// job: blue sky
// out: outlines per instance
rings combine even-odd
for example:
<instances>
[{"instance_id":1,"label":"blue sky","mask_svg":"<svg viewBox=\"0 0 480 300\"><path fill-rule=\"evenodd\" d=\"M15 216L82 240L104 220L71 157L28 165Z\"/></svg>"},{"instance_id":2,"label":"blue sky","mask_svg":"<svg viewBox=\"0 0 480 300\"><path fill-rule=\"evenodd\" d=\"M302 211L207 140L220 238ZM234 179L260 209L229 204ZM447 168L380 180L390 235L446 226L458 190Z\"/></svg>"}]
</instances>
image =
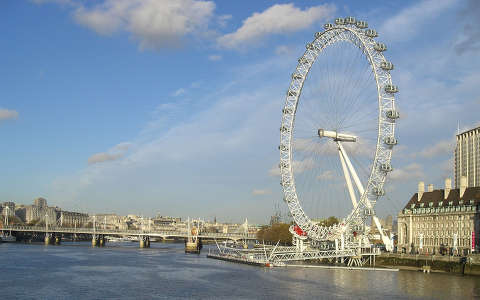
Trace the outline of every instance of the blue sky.
<instances>
[{"instance_id":1,"label":"blue sky","mask_svg":"<svg viewBox=\"0 0 480 300\"><path fill-rule=\"evenodd\" d=\"M313 33L322 29L324 23L337 17L351 15L368 21L388 47L386 55L396 66L391 76L400 89L397 99L402 118L398 126L399 145L394 153L395 170L387 184L388 198L378 203L378 214L395 214L414 193L419 180L441 186L445 177L451 176L453 144L458 122L463 130L479 124L480 40L479 4L474 0L372 1L363 4L358 1L218 1L174 0L96 1L44 0L22 1L5 0L0 5L2 31L0 63L0 126L1 146L0 201L30 203L38 196L46 197L51 205L90 212L103 212L196 216L225 221L239 221L247 217L254 222L266 222L273 212L275 203L282 203L279 179L271 170L278 164L278 146L281 111L290 76Z\"/></svg>"}]
</instances>

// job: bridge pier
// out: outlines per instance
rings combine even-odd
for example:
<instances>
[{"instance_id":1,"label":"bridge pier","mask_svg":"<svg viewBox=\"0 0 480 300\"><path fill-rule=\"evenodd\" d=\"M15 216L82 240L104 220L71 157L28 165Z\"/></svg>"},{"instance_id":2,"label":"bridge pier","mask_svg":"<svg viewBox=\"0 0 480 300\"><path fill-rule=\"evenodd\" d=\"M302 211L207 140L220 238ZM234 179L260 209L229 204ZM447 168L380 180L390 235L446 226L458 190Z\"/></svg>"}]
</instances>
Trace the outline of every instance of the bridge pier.
<instances>
[{"instance_id":1,"label":"bridge pier","mask_svg":"<svg viewBox=\"0 0 480 300\"><path fill-rule=\"evenodd\" d=\"M94 247L98 245L98 239L96 235L92 235L92 247Z\"/></svg>"},{"instance_id":2,"label":"bridge pier","mask_svg":"<svg viewBox=\"0 0 480 300\"><path fill-rule=\"evenodd\" d=\"M45 245L49 245L52 241L52 239L51 234L47 233L45 235L44 241Z\"/></svg>"},{"instance_id":3,"label":"bridge pier","mask_svg":"<svg viewBox=\"0 0 480 300\"><path fill-rule=\"evenodd\" d=\"M102 235L100 235L99 238L99 246L101 247L105 246L106 242L106 240L104 236Z\"/></svg>"},{"instance_id":4,"label":"bridge pier","mask_svg":"<svg viewBox=\"0 0 480 300\"><path fill-rule=\"evenodd\" d=\"M61 243L61 236L57 236L56 234L55 239L55 245L60 245Z\"/></svg>"},{"instance_id":5,"label":"bridge pier","mask_svg":"<svg viewBox=\"0 0 480 300\"><path fill-rule=\"evenodd\" d=\"M139 247L142 248L149 248L150 246L150 241L149 236L140 236L139 239Z\"/></svg>"}]
</instances>

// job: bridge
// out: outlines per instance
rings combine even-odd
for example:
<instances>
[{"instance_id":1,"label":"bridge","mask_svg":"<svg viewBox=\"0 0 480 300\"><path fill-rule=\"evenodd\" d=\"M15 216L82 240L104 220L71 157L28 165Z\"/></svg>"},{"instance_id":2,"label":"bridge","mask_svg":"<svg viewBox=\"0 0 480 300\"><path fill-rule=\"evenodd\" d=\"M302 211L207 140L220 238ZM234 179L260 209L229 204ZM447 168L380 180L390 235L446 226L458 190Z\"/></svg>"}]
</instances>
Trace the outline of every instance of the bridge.
<instances>
[{"instance_id":1,"label":"bridge","mask_svg":"<svg viewBox=\"0 0 480 300\"><path fill-rule=\"evenodd\" d=\"M50 243L54 237L56 241L59 242L58 237L64 234L79 235L88 235L92 236L92 245L97 245L97 239L100 246L105 242L104 236L134 236L139 237L141 248L142 246L142 241L148 241L148 246L150 237L159 237L163 239L170 238L187 238L192 237L188 230L183 230L176 228L169 228L169 227L157 230L132 230L104 229L92 227L86 228L74 228L55 226L30 226L8 225L0 229L3 231L9 231L15 233L28 233L45 234L45 243ZM256 240L256 235L249 233L227 233L201 232L196 237L203 239L222 240L243 241Z\"/></svg>"}]
</instances>

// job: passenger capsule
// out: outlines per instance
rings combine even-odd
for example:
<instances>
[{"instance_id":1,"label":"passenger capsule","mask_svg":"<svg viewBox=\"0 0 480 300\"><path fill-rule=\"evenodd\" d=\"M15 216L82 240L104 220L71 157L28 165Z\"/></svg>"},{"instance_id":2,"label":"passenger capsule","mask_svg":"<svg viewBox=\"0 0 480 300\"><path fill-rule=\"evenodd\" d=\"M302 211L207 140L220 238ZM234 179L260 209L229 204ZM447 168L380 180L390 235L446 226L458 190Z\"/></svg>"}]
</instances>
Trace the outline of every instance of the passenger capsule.
<instances>
[{"instance_id":1,"label":"passenger capsule","mask_svg":"<svg viewBox=\"0 0 480 300\"><path fill-rule=\"evenodd\" d=\"M331 29L335 26L333 24L329 23L328 23L324 25L324 29L327 30Z\"/></svg>"},{"instance_id":2,"label":"passenger capsule","mask_svg":"<svg viewBox=\"0 0 480 300\"><path fill-rule=\"evenodd\" d=\"M293 109L291 108L283 108L282 111L284 114L291 114L293 113Z\"/></svg>"},{"instance_id":3,"label":"passenger capsule","mask_svg":"<svg viewBox=\"0 0 480 300\"><path fill-rule=\"evenodd\" d=\"M294 97L298 94L296 92L292 90L288 90L287 95L287 96L292 97Z\"/></svg>"},{"instance_id":4,"label":"passenger capsule","mask_svg":"<svg viewBox=\"0 0 480 300\"><path fill-rule=\"evenodd\" d=\"M364 215L367 216L371 216L373 214L371 209L365 209L364 211Z\"/></svg>"},{"instance_id":5,"label":"passenger capsule","mask_svg":"<svg viewBox=\"0 0 480 300\"><path fill-rule=\"evenodd\" d=\"M318 39L322 34L321 32L316 32L314 36L316 36L314 37Z\"/></svg>"},{"instance_id":6,"label":"passenger capsule","mask_svg":"<svg viewBox=\"0 0 480 300\"><path fill-rule=\"evenodd\" d=\"M375 187L373 191L375 195L380 196L386 195L385 194L385 190L384 192L383 188L377 187Z\"/></svg>"},{"instance_id":7,"label":"passenger capsule","mask_svg":"<svg viewBox=\"0 0 480 300\"><path fill-rule=\"evenodd\" d=\"M386 61L382 61L384 62L381 62L380 67L385 70L392 70L394 69L394 65L390 62Z\"/></svg>"},{"instance_id":8,"label":"passenger capsule","mask_svg":"<svg viewBox=\"0 0 480 300\"><path fill-rule=\"evenodd\" d=\"M353 17L346 17L348 18L344 18L346 19L344 20L346 24L356 24L356 19Z\"/></svg>"},{"instance_id":9,"label":"passenger capsule","mask_svg":"<svg viewBox=\"0 0 480 300\"><path fill-rule=\"evenodd\" d=\"M388 85L385 85L385 91L388 93L397 93L398 91L398 87L394 85L390 84L386 84Z\"/></svg>"},{"instance_id":10,"label":"passenger capsule","mask_svg":"<svg viewBox=\"0 0 480 300\"><path fill-rule=\"evenodd\" d=\"M303 76L300 74L295 73L293 74L292 75L292 79L296 79L295 80L299 79L303 79Z\"/></svg>"},{"instance_id":11,"label":"passenger capsule","mask_svg":"<svg viewBox=\"0 0 480 300\"><path fill-rule=\"evenodd\" d=\"M368 27L368 23L365 21L357 21L355 25L356 25L357 28L364 29Z\"/></svg>"},{"instance_id":12,"label":"passenger capsule","mask_svg":"<svg viewBox=\"0 0 480 300\"><path fill-rule=\"evenodd\" d=\"M377 32L373 29L368 29L365 31L365 35L371 38L374 38L378 36Z\"/></svg>"},{"instance_id":13,"label":"passenger capsule","mask_svg":"<svg viewBox=\"0 0 480 300\"><path fill-rule=\"evenodd\" d=\"M310 60L305 57L300 57L302 58L299 58L298 62L301 64L309 64L310 62Z\"/></svg>"},{"instance_id":14,"label":"passenger capsule","mask_svg":"<svg viewBox=\"0 0 480 300\"><path fill-rule=\"evenodd\" d=\"M386 144L392 146L397 144L398 143L396 138L392 136L388 136L390 137L386 137L384 141L385 143Z\"/></svg>"},{"instance_id":15,"label":"passenger capsule","mask_svg":"<svg viewBox=\"0 0 480 300\"><path fill-rule=\"evenodd\" d=\"M279 145L278 148L279 150L283 151L287 151L288 149L288 147L286 145L282 144L283 145Z\"/></svg>"},{"instance_id":16,"label":"passenger capsule","mask_svg":"<svg viewBox=\"0 0 480 300\"><path fill-rule=\"evenodd\" d=\"M345 24L345 20L342 18L336 18L335 20L335 24L339 25L343 25Z\"/></svg>"},{"instance_id":17,"label":"passenger capsule","mask_svg":"<svg viewBox=\"0 0 480 300\"><path fill-rule=\"evenodd\" d=\"M385 44L381 43L375 43L374 48L377 51L382 52L387 50L387 48Z\"/></svg>"},{"instance_id":18,"label":"passenger capsule","mask_svg":"<svg viewBox=\"0 0 480 300\"><path fill-rule=\"evenodd\" d=\"M286 133L284 132L289 132L289 128L285 126L281 126L280 129L280 131Z\"/></svg>"},{"instance_id":19,"label":"passenger capsule","mask_svg":"<svg viewBox=\"0 0 480 300\"><path fill-rule=\"evenodd\" d=\"M395 110L388 110L387 112L386 110L386 114L387 118L392 119L398 119L399 117L399 112Z\"/></svg>"},{"instance_id":20,"label":"passenger capsule","mask_svg":"<svg viewBox=\"0 0 480 300\"><path fill-rule=\"evenodd\" d=\"M314 45L316 44L310 43L309 43L306 45L306 49L311 50L318 50L316 46Z\"/></svg>"},{"instance_id":21,"label":"passenger capsule","mask_svg":"<svg viewBox=\"0 0 480 300\"><path fill-rule=\"evenodd\" d=\"M392 167L390 163L383 163L381 166L381 170L385 172L389 172L392 171L393 168Z\"/></svg>"}]
</instances>

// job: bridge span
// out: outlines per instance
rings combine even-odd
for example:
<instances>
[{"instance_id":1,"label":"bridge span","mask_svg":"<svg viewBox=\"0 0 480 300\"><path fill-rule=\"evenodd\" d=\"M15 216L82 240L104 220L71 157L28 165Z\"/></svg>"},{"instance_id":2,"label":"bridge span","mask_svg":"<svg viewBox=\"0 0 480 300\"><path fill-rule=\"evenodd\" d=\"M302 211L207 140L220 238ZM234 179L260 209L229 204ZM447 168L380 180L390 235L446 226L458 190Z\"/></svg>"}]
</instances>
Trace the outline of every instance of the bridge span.
<instances>
[{"instance_id":1,"label":"bridge span","mask_svg":"<svg viewBox=\"0 0 480 300\"><path fill-rule=\"evenodd\" d=\"M91 228L74 228L55 226L26 226L11 225L7 226L3 226L0 230L5 231L10 231L15 235L18 233L28 233L45 235L45 243L47 244L53 242L59 243L62 235L66 234L77 235L88 235L92 236L92 245L104 245L106 236L120 236L124 237L129 236L134 236L139 237L140 247L148 247L150 243L149 241L151 237L159 237L163 239L172 238L183 238L187 239L191 236L188 230L183 230L176 228L167 228L159 230L123 230L113 229ZM249 233L225 233L201 232L196 236L201 239L241 241L251 241L256 240L256 235Z\"/></svg>"}]
</instances>

